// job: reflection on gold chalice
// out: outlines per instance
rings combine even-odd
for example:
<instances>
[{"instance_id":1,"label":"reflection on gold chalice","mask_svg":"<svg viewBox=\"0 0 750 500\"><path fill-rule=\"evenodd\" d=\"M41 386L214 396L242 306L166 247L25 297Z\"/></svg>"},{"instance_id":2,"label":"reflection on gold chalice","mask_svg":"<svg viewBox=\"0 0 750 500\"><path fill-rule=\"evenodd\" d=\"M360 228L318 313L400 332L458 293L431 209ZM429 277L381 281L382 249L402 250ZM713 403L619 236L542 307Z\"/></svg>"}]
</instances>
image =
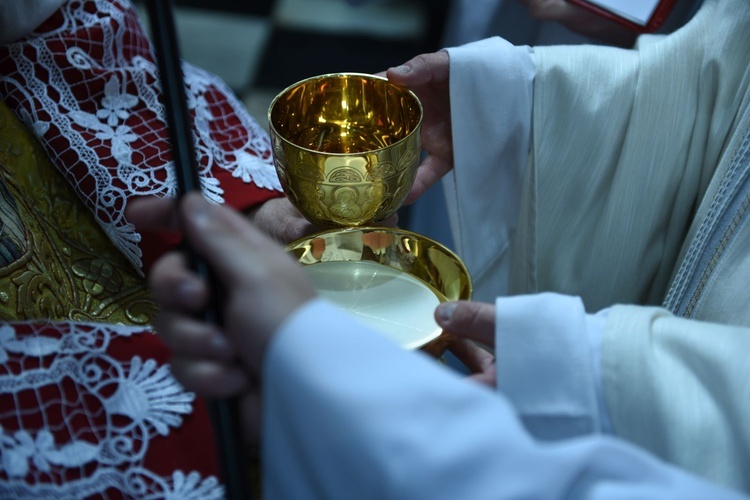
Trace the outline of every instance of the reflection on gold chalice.
<instances>
[{"instance_id":1,"label":"reflection on gold chalice","mask_svg":"<svg viewBox=\"0 0 750 500\"><path fill-rule=\"evenodd\" d=\"M422 111L421 103L410 90L390 83L384 78L364 74L342 73L312 77L291 86L280 93L270 105L268 116L276 168L283 188L289 199L308 220L321 226L358 226L390 217L401 206L414 180L420 156Z\"/></svg>"},{"instance_id":2,"label":"reflection on gold chalice","mask_svg":"<svg viewBox=\"0 0 750 500\"><path fill-rule=\"evenodd\" d=\"M407 349L421 349L435 356L441 355L450 339L434 321L434 309L443 300L470 300L472 291L469 273L461 261L453 252L433 240L405 230L368 226L392 215L399 209L413 184L421 153L422 106L415 94L376 76L350 73L340 73L309 78L291 86L280 93L271 104L268 115L276 169L286 195L304 217L320 226L340 226L293 242L285 247L309 273L319 294Z\"/></svg>"},{"instance_id":3,"label":"reflection on gold chalice","mask_svg":"<svg viewBox=\"0 0 750 500\"><path fill-rule=\"evenodd\" d=\"M463 262L451 251L441 244L421 235L403 229L379 227L361 227L331 229L290 243L285 249L308 270L319 294L352 313L365 323L386 335L403 347L409 349L419 348L436 356L442 354L449 340L434 320L434 309L441 301L466 300L471 298L472 286L469 274Z\"/></svg>"}]
</instances>

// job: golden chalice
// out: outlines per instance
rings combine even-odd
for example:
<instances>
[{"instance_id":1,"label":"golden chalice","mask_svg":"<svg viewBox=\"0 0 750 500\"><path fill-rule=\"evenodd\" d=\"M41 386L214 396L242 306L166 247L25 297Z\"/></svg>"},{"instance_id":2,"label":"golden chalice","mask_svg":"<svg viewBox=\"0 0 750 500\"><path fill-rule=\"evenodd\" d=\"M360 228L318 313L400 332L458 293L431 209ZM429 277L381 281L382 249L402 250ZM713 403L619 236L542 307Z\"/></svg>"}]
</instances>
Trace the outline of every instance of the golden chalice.
<instances>
[{"instance_id":1,"label":"golden chalice","mask_svg":"<svg viewBox=\"0 0 750 500\"><path fill-rule=\"evenodd\" d=\"M276 169L286 195L304 217L320 226L339 226L290 243L286 248L308 271L319 294L407 349L419 349L439 357L450 339L434 321L434 308L444 300L470 300L472 291L470 276L463 262L448 248L428 238L402 229L372 226L376 222L387 218L399 209L413 184L421 153L422 106L415 94L380 77L365 74L341 73L313 77L288 87L272 101L268 115Z\"/></svg>"},{"instance_id":2,"label":"golden chalice","mask_svg":"<svg viewBox=\"0 0 750 500\"><path fill-rule=\"evenodd\" d=\"M325 226L357 226L384 219L395 213L402 204L414 180L420 159L422 108L419 99L408 89L389 83L387 79L365 74L344 73L312 77L291 86L280 93L271 104L268 115L276 168L283 188L291 202L310 222Z\"/></svg>"}]
</instances>

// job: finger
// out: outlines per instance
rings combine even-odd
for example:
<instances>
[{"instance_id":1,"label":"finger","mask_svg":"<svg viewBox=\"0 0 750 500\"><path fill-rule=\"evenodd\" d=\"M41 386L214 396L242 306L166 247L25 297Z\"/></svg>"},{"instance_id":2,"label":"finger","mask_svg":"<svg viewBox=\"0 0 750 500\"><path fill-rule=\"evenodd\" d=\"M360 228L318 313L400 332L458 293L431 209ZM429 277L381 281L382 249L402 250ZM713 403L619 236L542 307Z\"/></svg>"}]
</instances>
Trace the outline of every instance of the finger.
<instances>
[{"instance_id":1,"label":"finger","mask_svg":"<svg viewBox=\"0 0 750 500\"><path fill-rule=\"evenodd\" d=\"M469 379L487 386L493 387L497 387L496 368L494 365L486 370L480 373L473 374L468 377Z\"/></svg>"},{"instance_id":2,"label":"finger","mask_svg":"<svg viewBox=\"0 0 750 500\"><path fill-rule=\"evenodd\" d=\"M174 356L201 359L223 361L230 361L236 358L235 350L220 330L214 326L203 322L196 319L167 311L161 311L155 321L155 330Z\"/></svg>"},{"instance_id":3,"label":"finger","mask_svg":"<svg viewBox=\"0 0 750 500\"><path fill-rule=\"evenodd\" d=\"M386 72L388 79L393 83L411 88L426 85L432 83L443 83L448 81L449 69L449 54L445 51L437 51L439 52L419 55L399 66L389 68Z\"/></svg>"},{"instance_id":4,"label":"finger","mask_svg":"<svg viewBox=\"0 0 750 500\"><path fill-rule=\"evenodd\" d=\"M435 312L435 319L444 330L458 337L474 340L489 346L494 347L495 327L495 309L494 305L478 302L464 301L446 302L439 305Z\"/></svg>"},{"instance_id":5,"label":"finger","mask_svg":"<svg viewBox=\"0 0 750 500\"><path fill-rule=\"evenodd\" d=\"M522 4L526 5L529 14L532 18L544 21L558 22L575 31L579 31L575 28L581 28L591 21L597 22L603 22L607 25L611 24L600 16L591 12L584 8L573 4L567 0L519 0ZM611 27L619 26L612 22Z\"/></svg>"},{"instance_id":6,"label":"finger","mask_svg":"<svg viewBox=\"0 0 750 500\"><path fill-rule=\"evenodd\" d=\"M425 192L442 178L450 169L446 163L440 159L429 154L422 162L417 171L416 177L404 202L405 205L411 204L421 197Z\"/></svg>"},{"instance_id":7,"label":"finger","mask_svg":"<svg viewBox=\"0 0 750 500\"><path fill-rule=\"evenodd\" d=\"M399 219L398 211L387 218L380 221L377 221L378 225L388 227L394 227L392 228L398 227L398 223Z\"/></svg>"},{"instance_id":8,"label":"finger","mask_svg":"<svg viewBox=\"0 0 750 500\"><path fill-rule=\"evenodd\" d=\"M156 300L166 309L197 312L201 310L206 306L208 299L208 287L193 272L188 269L185 256L177 252L170 252L161 258L153 265L148 277L150 291Z\"/></svg>"},{"instance_id":9,"label":"finger","mask_svg":"<svg viewBox=\"0 0 750 500\"><path fill-rule=\"evenodd\" d=\"M229 287L258 279L267 275L268 261L278 261L279 255L286 256L279 245L246 220L242 215L223 206L211 205L198 194L187 194L182 203L183 226L191 244L199 254L207 258L212 268L217 274L221 281Z\"/></svg>"},{"instance_id":10,"label":"finger","mask_svg":"<svg viewBox=\"0 0 750 500\"><path fill-rule=\"evenodd\" d=\"M175 200L171 198L141 197L129 200L125 210L125 216L128 221L135 225L138 231L154 230L155 231L178 231L179 227Z\"/></svg>"},{"instance_id":11,"label":"finger","mask_svg":"<svg viewBox=\"0 0 750 500\"><path fill-rule=\"evenodd\" d=\"M491 367L494 363L495 358L493 354L469 340L464 338L459 338L453 337L451 342L448 348L450 352L468 368L471 373L482 373Z\"/></svg>"},{"instance_id":12,"label":"finger","mask_svg":"<svg viewBox=\"0 0 750 500\"><path fill-rule=\"evenodd\" d=\"M198 254L204 257L227 293L222 302L224 315L223 328L229 338L238 348L238 354L251 372L260 371L268 342L283 321L306 302L315 297L315 291L309 278L288 253L284 252L283 248L246 220L244 216L224 206L212 205L196 194L188 194L181 204L182 225L191 244Z\"/></svg>"},{"instance_id":13,"label":"finger","mask_svg":"<svg viewBox=\"0 0 750 500\"><path fill-rule=\"evenodd\" d=\"M228 364L212 361L198 360L186 357L174 356L170 359L170 366L175 377L187 390L192 391L203 397L212 398L225 398L239 394L246 388L249 383L247 376L240 368L232 363Z\"/></svg>"},{"instance_id":14,"label":"finger","mask_svg":"<svg viewBox=\"0 0 750 500\"><path fill-rule=\"evenodd\" d=\"M300 213L291 203L288 198L274 198L259 205L247 212L247 216L254 224L281 244L285 244L303 237L320 231L325 228L314 225L304 218Z\"/></svg>"},{"instance_id":15,"label":"finger","mask_svg":"<svg viewBox=\"0 0 750 500\"><path fill-rule=\"evenodd\" d=\"M240 411L242 416L242 420L244 439L246 447L246 451L251 458L256 458L260 457L261 408L261 400L259 390L253 385L240 402Z\"/></svg>"},{"instance_id":16,"label":"finger","mask_svg":"<svg viewBox=\"0 0 750 500\"><path fill-rule=\"evenodd\" d=\"M563 23L574 22L582 15L589 14L586 10L572 4L566 0L529 0L527 4L530 16L536 19Z\"/></svg>"}]
</instances>

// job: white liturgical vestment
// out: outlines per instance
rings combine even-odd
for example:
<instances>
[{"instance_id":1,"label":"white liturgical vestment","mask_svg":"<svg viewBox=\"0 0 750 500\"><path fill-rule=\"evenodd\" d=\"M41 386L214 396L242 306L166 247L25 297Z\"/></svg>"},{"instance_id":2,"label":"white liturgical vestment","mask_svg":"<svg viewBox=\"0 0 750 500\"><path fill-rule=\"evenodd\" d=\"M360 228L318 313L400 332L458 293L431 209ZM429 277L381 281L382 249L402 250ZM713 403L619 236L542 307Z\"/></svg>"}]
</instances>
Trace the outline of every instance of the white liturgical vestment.
<instances>
[{"instance_id":1,"label":"white liturgical vestment","mask_svg":"<svg viewBox=\"0 0 750 500\"><path fill-rule=\"evenodd\" d=\"M581 296L589 312L620 303L608 311L596 364L613 433L697 474L746 490L750 489L750 394L747 382L750 378L750 226L747 219L748 136L750 132L750 4L735 0L709 0L686 26L669 36L642 36L634 50L597 47L538 47L534 49L533 103L527 162L521 165L500 150L498 138L512 126L502 119L471 126L477 116L486 116L488 104L506 98L507 89L526 84L528 75L505 71L509 50L501 39L451 50L451 99L456 158L453 183L447 191L459 251L473 274L478 298L492 301L494 287L510 277L509 293L515 295L550 291ZM558 376L571 361L554 337L558 329L538 326L545 311L533 295L497 300L497 357L499 387L517 408L528 429L534 432L542 421L558 419L560 432L542 436L551 440L598 429L582 425L582 416L558 405L561 376L545 384L527 382L535 367L557 366ZM513 175L522 176L520 203L509 205L508 197L483 195L495 185L498 193L509 192ZM485 75L504 73L505 87ZM580 345L589 341L582 332Z\"/></svg>"},{"instance_id":2,"label":"white liturgical vestment","mask_svg":"<svg viewBox=\"0 0 750 500\"><path fill-rule=\"evenodd\" d=\"M738 499L747 497L692 477L619 440L601 436L592 436L551 444L537 442L526 433L505 398L490 389L467 380L423 354L405 350L378 333L359 325L353 317L318 299L299 309L279 330L269 346L264 368L263 461L265 499L324 500L438 499L495 500L525 498L618 499Z\"/></svg>"},{"instance_id":3,"label":"white liturgical vestment","mask_svg":"<svg viewBox=\"0 0 750 500\"><path fill-rule=\"evenodd\" d=\"M529 106L532 120L526 134L504 118L522 110L529 73L507 63L525 51L485 43L451 52L451 98L456 164L448 193L457 245L475 280L479 297L491 299L494 287L521 295L497 299L498 394L473 385L418 354L403 351L319 301L306 306L288 320L270 346L265 369L264 460L267 498L677 498L722 499L738 495L700 481L696 476L749 492L750 402L750 292L750 228L746 216L750 111L750 5L744 0L707 0L694 19L671 37L643 37L634 51L590 46L536 48ZM554 382L530 394L523 385L524 370L566 373L565 362L551 329L532 328L545 316L547 299L562 305L557 319L581 327L581 344L598 346L585 332L592 326L602 329L592 380L600 379L612 432L625 440L595 434L596 426L566 425L567 407L555 407ZM543 419L560 420L559 433L544 435L545 444L530 437ZM502 196L508 179L522 190L520 200ZM500 105L516 80L512 113ZM545 291L579 295L582 300L539 293ZM586 316L584 306L591 312L609 307L603 316ZM665 463L670 462L697 475L693 477ZM500 82L486 77L501 72Z\"/></svg>"}]
</instances>

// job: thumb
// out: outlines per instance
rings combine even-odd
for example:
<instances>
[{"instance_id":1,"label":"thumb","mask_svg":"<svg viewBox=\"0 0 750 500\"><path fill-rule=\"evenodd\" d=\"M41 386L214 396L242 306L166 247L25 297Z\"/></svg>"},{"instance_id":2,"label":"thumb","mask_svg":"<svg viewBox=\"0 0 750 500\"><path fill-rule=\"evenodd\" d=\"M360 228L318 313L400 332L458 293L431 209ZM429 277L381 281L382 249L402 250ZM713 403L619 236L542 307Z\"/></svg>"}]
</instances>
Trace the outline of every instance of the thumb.
<instances>
[{"instance_id":1,"label":"thumb","mask_svg":"<svg viewBox=\"0 0 750 500\"><path fill-rule=\"evenodd\" d=\"M455 336L476 341L494 348L495 330L495 306L487 303L464 301L456 302L446 302L439 305L435 312L435 318L438 324L446 331Z\"/></svg>"},{"instance_id":2,"label":"thumb","mask_svg":"<svg viewBox=\"0 0 750 500\"><path fill-rule=\"evenodd\" d=\"M182 218L184 231L194 249L206 259L223 283L230 287L247 279L255 274L256 268L265 268L275 255L279 253L281 247L248 222L242 215L224 206L210 204L199 194L191 193L186 195L181 205Z\"/></svg>"},{"instance_id":3,"label":"thumb","mask_svg":"<svg viewBox=\"0 0 750 500\"><path fill-rule=\"evenodd\" d=\"M449 54L445 51L439 51L437 52L419 55L399 66L387 69L386 75L392 83L410 88L425 85L432 83L440 83L448 81L450 67L449 60Z\"/></svg>"}]
</instances>

